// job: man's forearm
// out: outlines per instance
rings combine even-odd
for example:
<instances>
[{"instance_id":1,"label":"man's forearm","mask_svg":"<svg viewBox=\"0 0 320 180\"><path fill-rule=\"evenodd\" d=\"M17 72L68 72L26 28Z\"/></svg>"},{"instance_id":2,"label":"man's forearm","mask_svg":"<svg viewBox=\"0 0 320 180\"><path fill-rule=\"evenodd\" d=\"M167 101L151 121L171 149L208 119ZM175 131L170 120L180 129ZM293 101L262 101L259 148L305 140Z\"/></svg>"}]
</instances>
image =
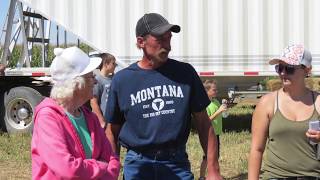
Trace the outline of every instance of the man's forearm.
<instances>
[{"instance_id":1,"label":"man's forearm","mask_svg":"<svg viewBox=\"0 0 320 180\"><path fill-rule=\"evenodd\" d=\"M208 132L208 137L207 154L207 158L208 174L211 173L215 173L213 174L220 173L219 165L218 160L218 153L217 139L213 129L211 125Z\"/></svg>"},{"instance_id":2,"label":"man's forearm","mask_svg":"<svg viewBox=\"0 0 320 180\"><path fill-rule=\"evenodd\" d=\"M106 126L106 121L100 110L99 109L98 113L96 113L97 116L100 123L103 128L104 128L105 124Z\"/></svg>"},{"instance_id":3,"label":"man's forearm","mask_svg":"<svg viewBox=\"0 0 320 180\"><path fill-rule=\"evenodd\" d=\"M204 111L196 113L194 113L195 119L196 127L198 131L200 142L204 152L207 155L208 177L216 177L214 178L219 179L221 178L220 173L218 160L217 149L217 142L216 135L215 135L213 127L212 127L208 116L205 110Z\"/></svg>"},{"instance_id":4,"label":"man's forearm","mask_svg":"<svg viewBox=\"0 0 320 180\"><path fill-rule=\"evenodd\" d=\"M98 104L96 99L92 99L91 98L90 103L92 109L92 113L93 111L97 116L100 123L102 127L104 127L106 122L104 117Z\"/></svg>"},{"instance_id":5,"label":"man's forearm","mask_svg":"<svg viewBox=\"0 0 320 180\"><path fill-rule=\"evenodd\" d=\"M105 131L108 139L114 152L118 155L120 155L120 147L118 143L118 136L119 132L117 131L120 131L120 127L121 126L117 127L119 125L112 125L108 123L107 126L107 127ZM113 127L114 126L116 127Z\"/></svg>"}]
</instances>

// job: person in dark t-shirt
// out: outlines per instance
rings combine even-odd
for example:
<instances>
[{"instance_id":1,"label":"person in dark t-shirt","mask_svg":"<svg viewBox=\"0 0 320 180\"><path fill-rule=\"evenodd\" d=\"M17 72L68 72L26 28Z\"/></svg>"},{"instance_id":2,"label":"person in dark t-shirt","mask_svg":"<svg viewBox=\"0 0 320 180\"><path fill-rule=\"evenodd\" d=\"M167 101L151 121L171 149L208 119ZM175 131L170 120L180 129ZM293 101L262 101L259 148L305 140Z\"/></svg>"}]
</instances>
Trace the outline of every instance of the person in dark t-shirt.
<instances>
[{"instance_id":1,"label":"person in dark t-shirt","mask_svg":"<svg viewBox=\"0 0 320 180\"><path fill-rule=\"evenodd\" d=\"M191 114L194 117L199 135L201 144L204 151L208 158L208 179L222 179L217 158L217 141L205 108L210 102L199 77L193 67L189 64L181 62L168 58L171 47L170 40L171 42L172 32L177 33L180 31L180 26L171 24L161 15L155 13L146 14L137 22L136 29L136 46L143 51L143 56L141 60L120 71L114 76L111 87L107 104L106 115L108 122L107 135L112 144L114 150L118 152L117 141L128 150L124 162L124 179L194 179L190 166L186 152L186 143L190 132L191 122Z\"/></svg>"}]
</instances>

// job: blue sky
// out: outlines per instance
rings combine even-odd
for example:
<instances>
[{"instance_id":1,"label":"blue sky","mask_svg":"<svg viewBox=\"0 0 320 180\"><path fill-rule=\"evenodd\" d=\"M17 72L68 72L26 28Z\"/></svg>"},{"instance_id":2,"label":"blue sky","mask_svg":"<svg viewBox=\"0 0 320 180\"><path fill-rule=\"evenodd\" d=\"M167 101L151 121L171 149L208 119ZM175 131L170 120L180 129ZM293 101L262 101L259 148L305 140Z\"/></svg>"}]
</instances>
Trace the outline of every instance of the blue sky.
<instances>
[{"instance_id":1,"label":"blue sky","mask_svg":"<svg viewBox=\"0 0 320 180\"><path fill-rule=\"evenodd\" d=\"M3 26L3 22L6 15L7 9L8 11L9 4L9 0L0 0L0 18L1 26Z\"/></svg>"},{"instance_id":2,"label":"blue sky","mask_svg":"<svg viewBox=\"0 0 320 180\"><path fill-rule=\"evenodd\" d=\"M2 31L4 23L7 13L9 5L10 0L0 0L0 26L1 30ZM0 33L1 35L1 32Z\"/></svg>"}]
</instances>

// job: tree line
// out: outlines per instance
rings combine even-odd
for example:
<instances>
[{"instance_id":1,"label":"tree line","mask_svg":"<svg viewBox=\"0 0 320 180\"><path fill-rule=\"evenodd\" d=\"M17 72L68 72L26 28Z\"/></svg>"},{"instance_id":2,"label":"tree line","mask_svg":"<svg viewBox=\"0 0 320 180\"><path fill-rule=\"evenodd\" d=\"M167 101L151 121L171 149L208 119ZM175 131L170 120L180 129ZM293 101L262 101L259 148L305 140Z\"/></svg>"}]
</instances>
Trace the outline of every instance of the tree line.
<instances>
[{"instance_id":1,"label":"tree line","mask_svg":"<svg viewBox=\"0 0 320 180\"><path fill-rule=\"evenodd\" d=\"M22 58L23 52L23 46L21 45L16 45L11 54L9 58L8 64L6 66L10 68L13 68L17 66L17 63L20 58ZM32 57L31 63L31 67L41 67L42 65L42 46L40 45L33 45L33 47L31 51ZM50 45L48 47L47 57L45 61L45 66L48 67L49 67L54 57L54 48L56 48L56 46ZM83 43L82 42L79 46L80 49L89 54L89 52L93 51L93 48ZM3 46L1 46L0 51L1 59L3 55ZM67 45L68 47L73 46L78 46L75 44L69 44ZM65 48L64 46L60 46L61 48Z\"/></svg>"}]
</instances>

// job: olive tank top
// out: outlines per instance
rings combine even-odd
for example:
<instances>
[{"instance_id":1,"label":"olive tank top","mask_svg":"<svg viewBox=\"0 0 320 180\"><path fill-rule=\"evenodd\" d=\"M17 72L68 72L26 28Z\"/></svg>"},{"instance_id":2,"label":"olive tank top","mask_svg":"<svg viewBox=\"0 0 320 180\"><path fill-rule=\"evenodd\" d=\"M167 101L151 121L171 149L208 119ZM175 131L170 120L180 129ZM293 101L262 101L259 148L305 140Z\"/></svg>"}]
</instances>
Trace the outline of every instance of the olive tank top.
<instances>
[{"instance_id":1,"label":"olive tank top","mask_svg":"<svg viewBox=\"0 0 320 180\"><path fill-rule=\"evenodd\" d=\"M316 120L320 118L319 114L316 110L315 105L313 113L311 117L303 121L295 121L289 120L283 116L279 109L278 104L278 91L277 94L277 107L276 111L271 120L269 126L268 138L266 148L266 153L264 159L263 172L263 179L276 178L282 178L298 176L309 176L320 177L320 162L316 158L316 146L310 144L308 139L305 134L308 129L308 125L309 121ZM313 93L312 92L313 103L314 105L315 99Z\"/></svg>"}]
</instances>

